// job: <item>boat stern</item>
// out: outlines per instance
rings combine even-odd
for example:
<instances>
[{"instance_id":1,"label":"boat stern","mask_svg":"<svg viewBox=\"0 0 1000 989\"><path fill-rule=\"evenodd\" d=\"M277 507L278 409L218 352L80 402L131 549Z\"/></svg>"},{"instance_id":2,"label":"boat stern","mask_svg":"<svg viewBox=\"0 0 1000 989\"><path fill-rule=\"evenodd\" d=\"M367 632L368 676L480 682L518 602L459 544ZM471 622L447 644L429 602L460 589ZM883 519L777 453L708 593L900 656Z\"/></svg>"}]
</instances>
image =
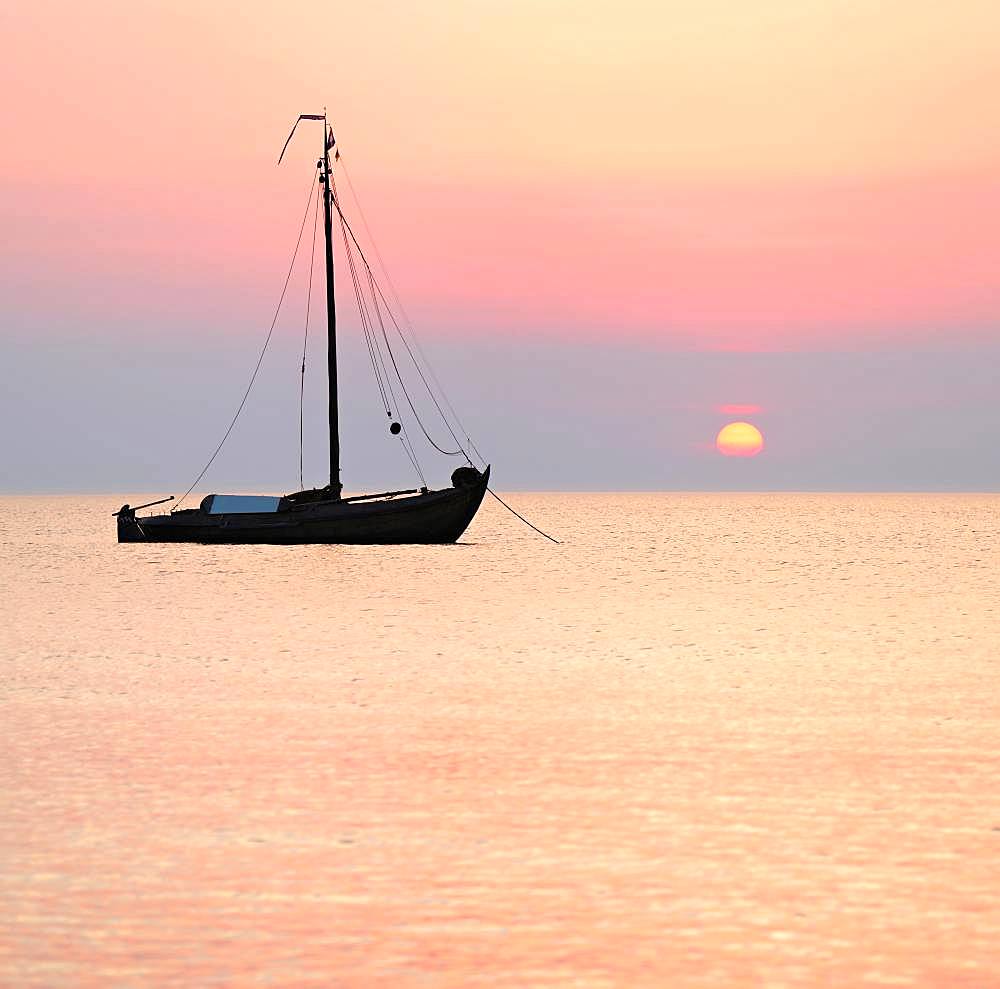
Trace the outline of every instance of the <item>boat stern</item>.
<instances>
[{"instance_id":1,"label":"boat stern","mask_svg":"<svg viewBox=\"0 0 1000 989\"><path fill-rule=\"evenodd\" d=\"M126 503L115 515L117 523L117 543L142 542L146 540L140 524L136 519L135 511Z\"/></svg>"}]
</instances>

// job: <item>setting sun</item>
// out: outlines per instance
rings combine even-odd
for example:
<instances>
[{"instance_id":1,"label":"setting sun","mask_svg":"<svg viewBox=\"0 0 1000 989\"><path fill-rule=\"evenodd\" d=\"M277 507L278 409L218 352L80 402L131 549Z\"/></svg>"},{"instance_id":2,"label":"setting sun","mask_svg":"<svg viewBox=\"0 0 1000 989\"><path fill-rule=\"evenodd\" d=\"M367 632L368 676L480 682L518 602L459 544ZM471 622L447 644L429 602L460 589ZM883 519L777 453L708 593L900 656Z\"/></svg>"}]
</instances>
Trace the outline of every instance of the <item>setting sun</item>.
<instances>
[{"instance_id":1,"label":"setting sun","mask_svg":"<svg viewBox=\"0 0 1000 989\"><path fill-rule=\"evenodd\" d=\"M729 423L721 429L716 438L716 446L720 453L727 456L746 457L752 457L760 453L763 448L764 443L762 434L756 427L749 423L741 421Z\"/></svg>"}]
</instances>

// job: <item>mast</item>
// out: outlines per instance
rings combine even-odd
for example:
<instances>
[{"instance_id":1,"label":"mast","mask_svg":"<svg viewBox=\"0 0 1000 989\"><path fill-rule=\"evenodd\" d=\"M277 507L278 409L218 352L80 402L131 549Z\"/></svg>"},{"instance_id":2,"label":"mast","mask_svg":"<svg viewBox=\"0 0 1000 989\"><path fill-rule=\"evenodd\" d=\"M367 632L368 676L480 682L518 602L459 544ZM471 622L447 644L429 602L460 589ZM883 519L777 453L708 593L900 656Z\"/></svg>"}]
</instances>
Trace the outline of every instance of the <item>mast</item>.
<instances>
[{"instance_id":1,"label":"mast","mask_svg":"<svg viewBox=\"0 0 1000 989\"><path fill-rule=\"evenodd\" d=\"M332 194L330 150L336 143L324 112L323 119L324 145L320 179L323 190L325 251L328 358L328 399L330 487L332 496L339 499L342 489L340 474L340 455L336 329L336 315L332 231Z\"/></svg>"}]
</instances>

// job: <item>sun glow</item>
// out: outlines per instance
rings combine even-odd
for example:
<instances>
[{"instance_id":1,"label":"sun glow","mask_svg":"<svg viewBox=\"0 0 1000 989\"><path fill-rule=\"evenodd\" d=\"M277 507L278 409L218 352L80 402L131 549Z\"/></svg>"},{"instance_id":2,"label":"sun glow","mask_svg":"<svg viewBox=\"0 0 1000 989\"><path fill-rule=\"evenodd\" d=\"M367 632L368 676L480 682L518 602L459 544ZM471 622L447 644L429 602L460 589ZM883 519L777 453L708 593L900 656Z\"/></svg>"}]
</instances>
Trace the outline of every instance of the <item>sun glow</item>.
<instances>
[{"instance_id":1,"label":"sun glow","mask_svg":"<svg viewBox=\"0 0 1000 989\"><path fill-rule=\"evenodd\" d=\"M741 421L729 423L721 429L716 438L716 446L720 453L726 456L741 457L754 457L762 451L764 444L762 433L750 423Z\"/></svg>"}]
</instances>

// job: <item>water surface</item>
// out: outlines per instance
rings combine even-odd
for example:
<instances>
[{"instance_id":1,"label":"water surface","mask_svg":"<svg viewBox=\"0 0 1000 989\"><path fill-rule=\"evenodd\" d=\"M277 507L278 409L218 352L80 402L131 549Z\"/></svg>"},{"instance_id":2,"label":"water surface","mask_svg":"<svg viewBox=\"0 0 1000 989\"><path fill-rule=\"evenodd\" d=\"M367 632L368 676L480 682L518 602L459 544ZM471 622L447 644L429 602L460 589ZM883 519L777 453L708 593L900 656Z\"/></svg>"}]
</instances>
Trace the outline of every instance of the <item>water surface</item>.
<instances>
[{"instance_id":1,"label":"water surface","mask_svg":"<svg viewBox=\"0 0 1000 989\"><path fill-rule=\"evenodd\" d=\"M268 985L409 986L1000 986L1000 551L1000 496L624 495L512 495L516 507L566 541L552 546L488 503L461 545L446 548L116 546L110 498L5 498L0 522L3 623L0 629L0 984L31 987Z\"/></svg>"}]
</instances>

